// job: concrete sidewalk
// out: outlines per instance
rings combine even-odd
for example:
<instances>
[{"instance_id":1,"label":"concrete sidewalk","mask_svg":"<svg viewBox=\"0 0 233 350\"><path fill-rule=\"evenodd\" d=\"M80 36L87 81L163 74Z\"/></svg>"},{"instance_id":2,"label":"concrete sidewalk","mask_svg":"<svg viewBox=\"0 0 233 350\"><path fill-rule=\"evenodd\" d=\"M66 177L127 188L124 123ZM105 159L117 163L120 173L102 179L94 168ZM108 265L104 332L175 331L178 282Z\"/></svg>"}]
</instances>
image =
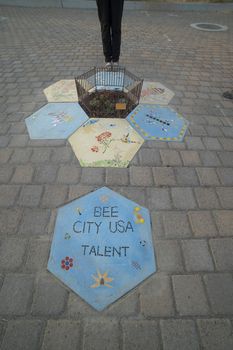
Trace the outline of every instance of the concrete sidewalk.
<instances>
[{"instance_id":1,"label":"concrete sidewalk","mask_svg":"<svg viewBox=\"0 0 233 350\"><path fill-rule=\"evenodd\" d=\"M127 169L81 168L69 144L64 141L33 141L29 139L24 119L46 103L43 89L61 79L70 79L96 65L102 64L102 51L97 13L93 10L0 7L0 289L0 333L2 350L66 349L157 350L233 350L233 115L233 101L222 99L222 92L233 88L233 14L227 13L125 11L123 27L122 64L146 80L158 81L176 93L169 105L191 122L183 143L145 142ZM152 215L154 240L157 256L158 272L124 297L102 312L96 312L46 271L48 257L54 226L56 207L105 185L148 208ZM189 25L196 22L210 22L229 26L227 32L207 32L194 30Z\"/></svg>"}]
</instances>

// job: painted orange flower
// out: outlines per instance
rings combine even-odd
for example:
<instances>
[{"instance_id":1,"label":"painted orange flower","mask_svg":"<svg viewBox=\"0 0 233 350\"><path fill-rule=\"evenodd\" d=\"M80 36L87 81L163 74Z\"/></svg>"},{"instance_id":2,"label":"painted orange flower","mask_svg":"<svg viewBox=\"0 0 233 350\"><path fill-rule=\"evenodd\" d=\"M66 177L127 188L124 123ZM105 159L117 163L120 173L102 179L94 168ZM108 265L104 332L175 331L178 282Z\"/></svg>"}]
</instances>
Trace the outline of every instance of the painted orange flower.
<instances>
[{"instance_id":1,"label":"painted orange flower","mask_svg":"<svg viewBox=\"0 0 233 350\"><path fill-rule=\"evenodd\" d=\"M99 150L98 146L93 146L92 148L91 146L91 151L94 152L96 152L96 154Z\"/></svg>"},{"instance_id":2,"label":"painted orange flower","mask_svg":"<svg viewBox=\"0 0 233 350\"><path fill-rule=\"evenodd\" d=\"M96 137L96 138L98 142L102 142L104 141L112 136L112 133L107 131L106 131L102 133Z\"/></svg>"}]
</instances>

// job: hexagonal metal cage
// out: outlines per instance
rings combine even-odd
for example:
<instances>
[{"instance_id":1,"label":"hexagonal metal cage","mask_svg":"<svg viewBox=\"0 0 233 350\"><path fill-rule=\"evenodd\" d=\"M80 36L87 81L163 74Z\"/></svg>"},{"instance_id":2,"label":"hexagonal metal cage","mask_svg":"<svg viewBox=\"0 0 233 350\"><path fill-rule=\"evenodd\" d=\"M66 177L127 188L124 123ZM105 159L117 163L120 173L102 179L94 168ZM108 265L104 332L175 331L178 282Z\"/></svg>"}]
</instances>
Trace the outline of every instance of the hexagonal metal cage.
<instances>
[{"instance_id":1,"label":"hexagonal metal cage","mask_svg":"<svg viewBox=\"0 0 233 350\"><path fill-rule=\"evenodd\" d=\"M143 83L143 79L136 76L123 67L117 66L119 67L95 67L83 74L75 78L76 86L80 105L90 117L107 118L105 117L125 118L139 103ZM108 114L108 108L111 103L112 105L112 112ZM97 96L101 95L100 100L96 101ZM106 112L104 109L104 100L106 103Z\"/></svg>"}]
</instances>

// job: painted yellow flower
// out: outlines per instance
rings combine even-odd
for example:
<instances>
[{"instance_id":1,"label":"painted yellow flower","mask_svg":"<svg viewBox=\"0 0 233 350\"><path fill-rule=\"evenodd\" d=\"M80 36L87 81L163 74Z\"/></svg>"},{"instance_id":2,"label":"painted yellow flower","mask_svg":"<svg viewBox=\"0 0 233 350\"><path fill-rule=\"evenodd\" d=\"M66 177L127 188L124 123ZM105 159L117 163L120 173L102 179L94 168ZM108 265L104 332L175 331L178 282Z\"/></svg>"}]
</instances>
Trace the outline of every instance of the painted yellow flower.
<instances>
[{"instance_id":1,"label":"painted yellow flower","mask_svg":"<svg viewBox=\"0 0 233 350\"><path fill-rule=\"evenodd\" d=\"M92 278L97 282L95 284L91 285L91 288L97 288L101 286L105 286L109 288L112 288L112 286L107 283L110 282L114 279L109 277L108 278L108 273L106 272L103 274L102 274L97 270L98 277L93 275L92 274Z\"/></svg>"}]
</instances>

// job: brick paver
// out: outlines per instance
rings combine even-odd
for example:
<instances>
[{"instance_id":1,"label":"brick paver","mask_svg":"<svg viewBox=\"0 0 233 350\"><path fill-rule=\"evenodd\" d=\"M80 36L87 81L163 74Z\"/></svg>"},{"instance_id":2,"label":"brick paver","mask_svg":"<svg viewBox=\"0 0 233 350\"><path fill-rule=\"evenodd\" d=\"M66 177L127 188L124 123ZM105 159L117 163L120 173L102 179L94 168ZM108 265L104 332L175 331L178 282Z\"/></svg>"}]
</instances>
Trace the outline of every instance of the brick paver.
<instances>
[{"instance_id":1,"label":"brick paver","mask_svg":"<svg viewBox=\"0 0 233 350\"><path fill-rule=\"evenodd\" d=\"M191 122L183 142L146 141L126 169L81 168L67 140L30 140L24 122L25 118L47 103L42 90L60 79L69 79L103 62L99 24L96 11L80 9L38 9L1 6L0 37L0 296L0 348L4 350L81 349L154 350L232 350L233 288L232 270L233 266L233 102L222 99L222 93L232 87L233 65L232 35L233 31L233 17L231 12L177 12L124 11L121 63L146 80L159 81L176 94L169 105ZM98 313L46 271L46 267L56 215L56 208L95 189L105 185L150 209L158 272L104 311ZM216 33L198 31L191 28L189 23L206 21L228 25L229 31Z\"/></svg>"}]
</instances>

